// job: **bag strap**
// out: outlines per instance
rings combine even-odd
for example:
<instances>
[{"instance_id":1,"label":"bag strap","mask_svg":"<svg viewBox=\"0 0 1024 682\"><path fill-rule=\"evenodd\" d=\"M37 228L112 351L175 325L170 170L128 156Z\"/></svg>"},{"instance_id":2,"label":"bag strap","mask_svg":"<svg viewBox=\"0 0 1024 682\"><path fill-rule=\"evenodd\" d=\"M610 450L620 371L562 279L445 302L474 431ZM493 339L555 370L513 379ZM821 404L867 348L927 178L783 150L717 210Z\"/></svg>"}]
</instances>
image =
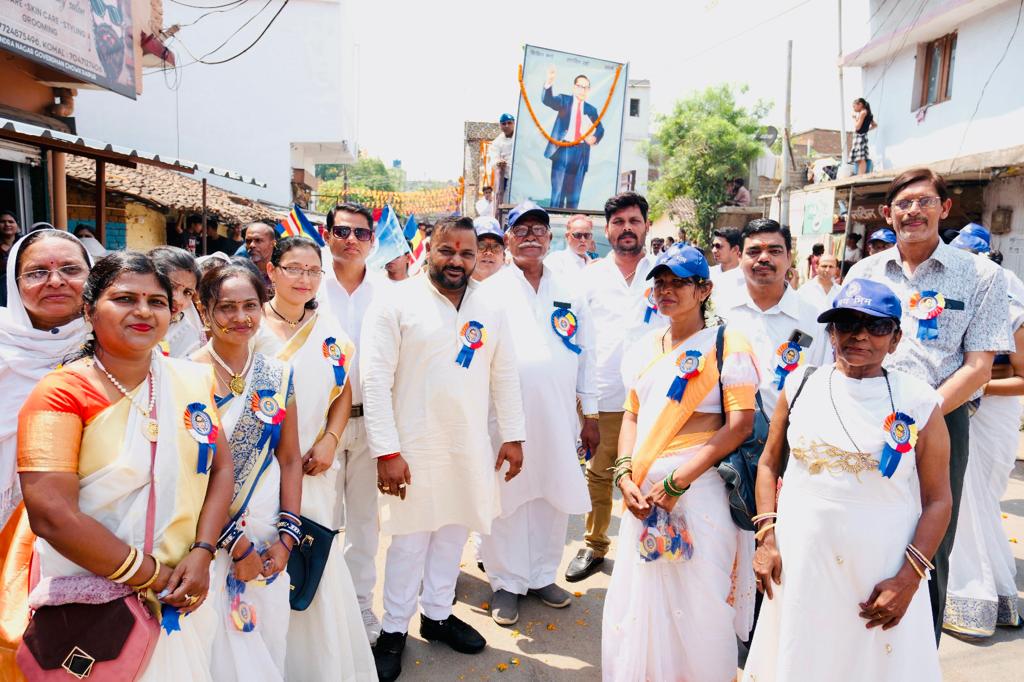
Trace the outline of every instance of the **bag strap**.
<instances>
[{"instance_id":1,"label":"bag strap","mask_svg":"<svg viewBox=\"0 0 1024 682\"><path fill-rule=\"evenodd\" d=\"M151 444L150 477L150 485L147 504L144 546L143 551L148 554L152 552L154 539L155 513L155 507L156 503L155 494L155 476L154 472L157 447L157 443L154 439ZM155 390L155 375L151 373L149 382L151 398ZM151 402L153 406L150 412L150 419L157 420L156 401Z\"/></svg>"},{"instance_id":2,"label":"bag strap","mask_svg":"<svg viewBox=\"0 0 1024 682\"><path fill-rule=\"evenodd\" d=\"M724 390L722 382L722 371L724 359L724 341L725 323L719 326L716 338L716 361L719 375L718 380L720 395L720 400L724 416ZM754 395L755 399L755 409L764 412L759 387L755 387Z\"/></svg>"},{"instance_id":3,"label":"bag strap","mask_svg":"<svg viewBox=\"0 0 1024 682\"><path fill-rule=\"evenodd\" d=\"M796 402L809 378L816 370L818 366L809 366L806 370L789 406L790 413L792 412Z\"/></svg>"}]
</instances>

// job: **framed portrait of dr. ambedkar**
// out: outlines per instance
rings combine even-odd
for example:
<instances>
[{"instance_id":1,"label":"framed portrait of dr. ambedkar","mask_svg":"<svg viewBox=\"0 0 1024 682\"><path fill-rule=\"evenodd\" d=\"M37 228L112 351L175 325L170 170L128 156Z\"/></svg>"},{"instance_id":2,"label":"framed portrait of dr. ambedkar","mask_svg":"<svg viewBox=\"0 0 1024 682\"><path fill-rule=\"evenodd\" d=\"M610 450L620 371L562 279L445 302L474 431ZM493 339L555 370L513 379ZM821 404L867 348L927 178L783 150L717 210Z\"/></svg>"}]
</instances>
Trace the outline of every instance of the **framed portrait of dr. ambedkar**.
<instances>
[{"instance_id":1,"label":"framed portrait of dr. ambedkar","mask_svg":"<svg viewBox=\"0 0 1024 682\"><path fill-rule=\"evenodd\" d=\"M514 205L529 199L549 209L600 211L608 198L618 192L619 166L628 65L529 45L525 49L508 201Z\"/></svg>"}]
</instances>

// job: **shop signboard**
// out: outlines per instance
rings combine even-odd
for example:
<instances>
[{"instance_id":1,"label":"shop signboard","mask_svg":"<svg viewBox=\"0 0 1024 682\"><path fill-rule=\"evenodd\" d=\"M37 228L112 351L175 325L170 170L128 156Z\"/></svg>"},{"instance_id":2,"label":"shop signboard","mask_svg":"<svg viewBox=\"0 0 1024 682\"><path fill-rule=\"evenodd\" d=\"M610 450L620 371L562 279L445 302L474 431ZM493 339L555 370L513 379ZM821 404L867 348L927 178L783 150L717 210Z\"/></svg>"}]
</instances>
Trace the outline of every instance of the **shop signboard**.
<instances>
[{"instance_id":1,"label":"shop signboard","mask_svg":"<svg viewBox=\"0 0 1024 682\"><path fill-rule=\"evenodd\" d=\"M0 48L20 55L73 77L134 99L136 95L133 32L130 0L0 0Z\"/></svg>"},{"instance_id":2,"label":"shop signboard","mask_svg":"<svg viewBox=\"0 0 1024 682\"><path fill-rule=\"evenodd\" d=\"M801 227L801 235L823 236L831 233L832 229L834 213L835 191L832 187L825 189L803 192L804 196Z\"/></svg>"}]
</instances>

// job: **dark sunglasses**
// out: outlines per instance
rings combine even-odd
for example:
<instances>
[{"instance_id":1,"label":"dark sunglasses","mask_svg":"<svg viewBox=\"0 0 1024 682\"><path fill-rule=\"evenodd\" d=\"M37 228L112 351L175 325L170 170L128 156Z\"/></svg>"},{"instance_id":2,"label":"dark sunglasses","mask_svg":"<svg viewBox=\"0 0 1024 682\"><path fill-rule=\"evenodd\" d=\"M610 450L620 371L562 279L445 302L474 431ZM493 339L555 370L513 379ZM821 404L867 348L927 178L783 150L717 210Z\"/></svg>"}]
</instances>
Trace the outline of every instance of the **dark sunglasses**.
<instances>
[{"instance_id":1,"label":"dark sunglasses","mask_svg":"<svg viewBox=\"0 0 1024 682\"><path fill-rule=\"evenodd\" d=\"M844 334L858 333L863 327L871 336L882 337L890 335L899 328L899 322L893 318L877 317L852 317L842 317L832 320L832 325L836 332Z\"/></svg>"},{"instance_id":2,"label":"dark sunglasses","mask_svg":"<svg viewBox=\"0 0 1024 682\"><path fill-rule=\"evenodd\" d=\"M588 239L592 237L592 233L582 232L573 232L569 235L575 239L580 240Z\"/></svg>"},{"instance_id":3,"label":"dark sunglasses","mask_svg":"<svg viewBox=\"0 0 1024 682\"><path fill-rule=\"evenodd\" d=\"M353 233L358 241L366 242L371 240L373 236L373 230L368 228L358 227L354 228L347 226L335 226L331 228L331 232L334 237L345 240Z\"/></svg>"}]
</instances>

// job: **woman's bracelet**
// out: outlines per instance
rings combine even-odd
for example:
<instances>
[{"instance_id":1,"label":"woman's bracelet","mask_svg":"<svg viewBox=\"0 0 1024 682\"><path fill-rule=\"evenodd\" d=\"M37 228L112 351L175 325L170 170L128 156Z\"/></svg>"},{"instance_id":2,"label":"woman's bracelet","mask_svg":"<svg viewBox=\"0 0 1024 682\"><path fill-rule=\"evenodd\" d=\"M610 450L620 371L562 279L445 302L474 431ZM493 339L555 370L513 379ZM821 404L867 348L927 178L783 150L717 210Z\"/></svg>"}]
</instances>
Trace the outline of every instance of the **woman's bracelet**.
<instances>
[{"instance_id":1,"label":"woman's bracelet","mask_svg":"<svg viewBox=\"0 0 1024 682\"><path fill-rule=\"evenodd\" d=\"M210 553L211 557L214 557L216 553L216 548L209 543L204 542L200 541L197 541L192 543L189 550L190 552L196 549L202 549Z\"/></svg>"},{"instance_id":2,"label":"woman's bracelet","mask_svg":"<svg viewBox=\"0 0 1024 682\"><path fill-rule=\"evenodd\" d=\"M293 537L285 533L280 533L279 536L278 543L282 544L289 553L290 554L294 549L297 544ZM284 541L285 537L290 537L293 541L291 545L290 545Z\"/></svg>"},{"instance_id":3,"label":"woman's bracelet","mask_svg":"<svg viewBox=\"0 0 1024 682\"><path fill-rule=\"evenodd\" d=\"M232 558L232 562L236 563L240 562L249 556L255 549L255 543L251 541L249 547L244 551L242 555L236 558Z\"/></svg>"},{"instance_id":4,"label":"woman's bracelet","mask_svg":"<svg viewBox=\"0 0 1024 682\"><path fill-rule=\"evenodd\" d=\"M751 517L751 522L756 525L763 521L768 520L773 520L777 519L777 512L767 512L763 513L757 514Z\"/></svg>"},{"instance_id":5,"label":"woman's bracelet","mask_svg":"<svg viewBox=\"0 0 1024 682\"><path fill-rule=\"evenodd\" d=\"M334 432L329 430L325 430L324 435L328 435L333 436L336 442L336 446L341 444L340 443L340 435Z\"/></svg>"},{"instance_id":6,"label":"woman's bracelet","mask_svg":"<svg viewBox=\"0 0 1024 682\"><path fill-rule=\"evenodd\" d=\"M109 580L117 582L134 562L136 557L137 550L133 547L129 546L129 551L121 565L113 572L105 577Z\"/></svg>"},{"instance_id":7,"label":"woman's bracelet","mask_svg":"<svg viewBox=\"0 0 1024 682\"><path fill-rule=\"evenodd\" d=\"M153 558L155 565L154 571L149 579L140 585L132 587L136 592L142 592L148 589L152 585L153 585L159 576L162 567L160 562L156 558L155 556L149 555Z\"/></svg>"},{"instance_id":8,"label":"woman's bracelet","mask_svg":"<svg viewBox=\"0 0 1024 682\"><path fill-rule=\"evenodd\" d=\"M935 570L934 564L928 560L926 556L915 546L912 543L907 545L906 549L918 559L920 563L930 570Z\"/></svg>"},{"instance_id":9,"label":"woman's bracelet","mask_svg":"<svg viewBox=\"0 0 1024 682\"><path fill-rule=\"evenodd\" d=\"M918 574L920 579L926 580L930 580L930 575L926 574L926 570L923 570L918 564L915 557L908 548L905 552L905 556L908 562L916 573Z\"/></svg>"},{"instance_id":10,"label":"woman's bracelet","mask_svg":"<svg viewBox=\"0 0 1024 682\"><path fill-rule=\"evenodd\" d=\"M757 531L754 536L755 542L761 541L766 534L771 530L775 528L776 524L774 522L765 526Z\"/></svg>"},{"instance_id":11,"label":"woman's bracelet","mask_svg":"<svg viewBox=\"0 0 1024 682\"><path fill-rule=\"evenodd\" d=\"M679 488L675 486L672 474L670 474L663 479L663 488L666 494L672 497L679 497L689 489L689 485Z\"/></svg>"},{"instance_id":12,"label":"woman's bracelet","mask_svg":"<svg viewBox=\"0 0 1024 682\"><path fill-rule=\"evenodd\" d=\"M145 555L141 552L133 548L134 556L132 564L128 570L118 577L113 579L113 582L123 584L133 577L141 568Z\"/></svg>"}]
</instances>

